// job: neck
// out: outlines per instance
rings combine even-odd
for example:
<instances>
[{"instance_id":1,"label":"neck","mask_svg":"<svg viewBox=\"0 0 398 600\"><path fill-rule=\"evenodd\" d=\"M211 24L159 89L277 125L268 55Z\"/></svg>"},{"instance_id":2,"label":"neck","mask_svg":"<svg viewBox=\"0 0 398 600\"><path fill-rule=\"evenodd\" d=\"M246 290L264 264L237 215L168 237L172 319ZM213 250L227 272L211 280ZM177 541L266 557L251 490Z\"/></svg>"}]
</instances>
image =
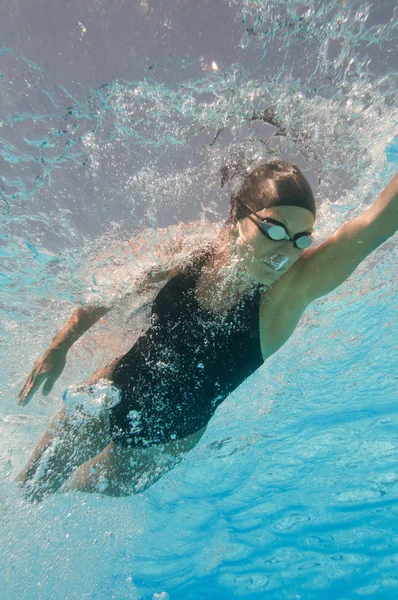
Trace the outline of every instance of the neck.
<instances>
[{"instance_id":1,"label":"neck","mask_svg":"<svg viewBox=\"0 0 398 600\"><path fill-rule=\"evenodd\" d=\"M241 271L238 258L234 249L235 245L232 240L230 231L228 227L224 226L219 233L214 251L209 260L204 267L198 281L196 294L198 302L207 308L221 312L225 311L237 304L241 298L252 291L257 284Z\"/></svg>"}]
</instances>

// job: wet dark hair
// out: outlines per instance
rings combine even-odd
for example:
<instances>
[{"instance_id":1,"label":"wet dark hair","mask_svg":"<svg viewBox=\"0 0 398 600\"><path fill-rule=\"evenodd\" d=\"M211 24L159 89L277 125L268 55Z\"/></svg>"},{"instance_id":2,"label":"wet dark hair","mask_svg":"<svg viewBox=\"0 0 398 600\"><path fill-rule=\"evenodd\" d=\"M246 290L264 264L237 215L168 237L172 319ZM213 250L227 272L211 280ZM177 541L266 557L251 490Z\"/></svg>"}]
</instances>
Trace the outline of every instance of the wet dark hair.
<instances>
[{"instance_id":1,"label":"wet dark hair","mask_svg":"<svg viewBox=\"0 0 398 600\"><path fill-rule=\"evenodd\" d=\"M253 169L245 176L242 184L237 193L232 194L230 205L230 215L227 223L233 224L247 216L247 212L241 204L239 199L247 205L254 212L277 206L297 206L307 209L316 217L316 207L313 193L307 180L297 166L292 163L278 160L261 164Z\"/></svg>"}]
</instances>

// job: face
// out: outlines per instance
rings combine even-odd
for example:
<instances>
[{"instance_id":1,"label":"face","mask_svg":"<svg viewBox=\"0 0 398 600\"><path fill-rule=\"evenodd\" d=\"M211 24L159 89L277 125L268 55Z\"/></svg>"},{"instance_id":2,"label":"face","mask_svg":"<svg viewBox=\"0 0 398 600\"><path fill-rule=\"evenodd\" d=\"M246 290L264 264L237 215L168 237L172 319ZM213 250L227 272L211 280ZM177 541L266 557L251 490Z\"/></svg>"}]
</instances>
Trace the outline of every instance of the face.
<instances>
[{"instance_id":1,"label":"face","mask_svg":"<svg viewBox=\"0 0 398 600\"><path fill-rule=\"evenodd\" d=\"M243 271L257 282L266 285L271 285L293 266L302 254L303 250L295 247L291 241L287 240L274 241L264 235L254 221L259 219L270 218L281 223L286 229L292 239L295 234L303 232L312 232L315 219L312 213L306 209L294 206L281 206L262 210L251 215L252 219L246 217L238 221L232 230L235 240L237 256Z\"/></svg>"}]
</instances>

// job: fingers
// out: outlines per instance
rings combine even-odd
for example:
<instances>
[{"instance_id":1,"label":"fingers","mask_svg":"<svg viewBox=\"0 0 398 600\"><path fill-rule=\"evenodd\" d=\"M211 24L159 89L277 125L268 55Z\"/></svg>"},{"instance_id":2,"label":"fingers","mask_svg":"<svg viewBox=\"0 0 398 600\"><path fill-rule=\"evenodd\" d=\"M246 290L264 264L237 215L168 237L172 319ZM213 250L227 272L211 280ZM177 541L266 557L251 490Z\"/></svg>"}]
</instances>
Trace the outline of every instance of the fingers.
<instances>
[{"instance_id":1,"label":"fingers","mask_svg":"<svg viewBox=\"0 0 398 600\"><path fill-rule=\"evenodd\" d=\"M26 381L23 387L18 396L19 398L18 403L19 405L23 405L29 401L30 400L26 401L26 398L30 395L31 391L34 387L35 379L34 371L32 371Z\"/></svg>"},{"instance_id":2,"label":"fingers","mask_svg":"<svg viewBox=\"0 0 398 600\"><path fill-rule=\"evenodd\" d=\"M36 375L31 374L28 378L26 382L19 395L18 405L24 406L28 404L40 386L46 378L48 374L44 374Z\"/></svg>"},{"instance_id":3,"label":"fingers","mask_svg":"<svg viewBox=\"0 0 398 600\"><path fill-rule=\"evenodd\" d=\"M33 377L32 372L27 379L22 389L18 395L19 400L17 404L22 404L29 389L32 384L33 380Z\"/></svg>"},{"instance_id":4,"label":"fingers","mask_svg":"<svg viewBox=\"0 0 398 600\"><path fill-rule=\"evenodd\" d=\"M50 347L43 354L34 364L31 372L19 395L18 405L25 406L29 402L41 385L45 382L43 389L44 396L49 394L58 378L62 372L65 365L65 357L64 353Z\"/></svg>"},{"instance_id":5,"label":"fingers","mask_svg":"<svg viewBox=\"0 0 398 600\"><path fill-rule=\"evenodd\" d=\"M50 393L58 377L56 376L48 376L43 386L42 393L46 396Z\"/></svg>"}]
</instances>

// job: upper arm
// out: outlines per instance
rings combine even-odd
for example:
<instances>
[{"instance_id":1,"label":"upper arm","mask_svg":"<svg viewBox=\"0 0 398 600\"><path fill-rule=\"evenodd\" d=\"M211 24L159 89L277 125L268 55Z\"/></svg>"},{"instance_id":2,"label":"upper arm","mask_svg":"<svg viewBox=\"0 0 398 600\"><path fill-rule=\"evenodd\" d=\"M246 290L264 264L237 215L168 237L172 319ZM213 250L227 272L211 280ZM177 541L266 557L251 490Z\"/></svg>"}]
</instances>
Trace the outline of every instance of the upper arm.
<instances>
[{"instance_id":1,"label":"upper arm","mask_svg":"<svg viewBox=\"0 0 398 600\"><path fill-rule=\"evenodd\" d=\"M296 264L307 299L307 303L332 291L344 282L370 253L396 232L398 223L397 196L395 191L397 184L396 176L380 195L374 204L357 217L351 220L340 228L318 247L305 251L300 259Z\"/></svg>"},{"instance_id":2,"label":"upper arm","mask_svg":"<svg viewBox=\"0 0 398 600\"><path fill-rule=\"evenodd\" d=\"M297 326L308 304L304 296L294 284L294 277L288 272L283 278L262 295L260 307L260 336L262 355L265 360L274 353L290 338Z\"/></svg>"}]
</instances>

